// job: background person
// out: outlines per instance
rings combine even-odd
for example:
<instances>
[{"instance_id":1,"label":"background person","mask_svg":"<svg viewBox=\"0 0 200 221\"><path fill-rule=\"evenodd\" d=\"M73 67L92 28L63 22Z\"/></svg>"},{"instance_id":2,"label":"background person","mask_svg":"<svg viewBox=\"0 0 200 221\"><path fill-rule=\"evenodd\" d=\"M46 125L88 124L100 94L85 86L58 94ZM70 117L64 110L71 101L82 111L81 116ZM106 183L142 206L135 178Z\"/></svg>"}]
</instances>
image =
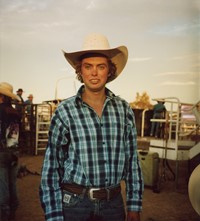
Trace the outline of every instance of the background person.
<instances>
[{"instance_id":1,"label":"background person","mask_svg":"<svg viewBox=\"0 0 200 221\"><path fill-rule=\"evenodd\" d=\"M154 105L153 110L153 119L163 119L165 118L166 108L164 104L165 102L163 100L159 100L158 99L157 104ZM150 136L154 136L155 134L155 138L158 138L160 135L161 129L160 131L161 125L161 123L159 122L152 122Z\"/></svg>"},{"instance_id":2,"label":"background person","mask_svg":"<svg viewBox=\"0 0 200 221\"><path fill-rule=\"evenodd\" d=\"M0 85L0 220L4 221L8 221L14 220L16 210L19 204L17 193L16 184L18 165L18 149L19 127L20 115L17 110L12 107L11 100L14 99L19 99L13 92L13 87L9 83L3 82Z\"/></svg>"},{"instance_id":3,"label":"background person","mask_svg":"<svg viewBox=\"0 0 200 221\"><path fill-rule=\"evenodd\" d=\"M40 189L40 198L45 214L46 220L69 220L84 221L88 220L119 221L125 221L125 213L122 196L121 195L120 182L125 179L126 185L126 196L127 220L132 221L139 221L142 206L143 181L137 153L137 137L134 116L133 112L129 105L126 101L115 95L105 87L105 84L115 79L122 71L127 61L128 55L127 47L123 46L111 49L106 37L98 34L91 34L86 39L83 50L78 52L68 53L64 52L65 57L76 71L77 77L83 84L80 88L76 95L61 102L57 108L53 116L50 128L48 144L43 165Z\"/></svg>"},{"instance_id":4,"label":"background person","mask_svg":"<svg viewBox=\"0 0 200 221\"><path fill-rule=\"evenodd\" d=\"M25 130L30 130L32 128L31 124L32 126L33 118L33 106L32 108L33 102L33 96L32 94L28 94L30 95L26 98L29 98L24 102L25 114L27 121L25 119L26 124L25 128L27 129Z\"/></svg>"},{"instance_id":5,"label":"background person","mask_svg":"<svg viewBox=\"0 0 200 221\"><path fill-rule=\"evenodd\" d=\"M24 100L22 96L23 92L24 92L22 88L20 88L16 91L17 99L14 99L15 107L15 108L21 115L22 117L23 113L23 109L24 107L23 106Z\"/></svg>"},{"instance_id":6,"label":"background person","mask_svg":"<svg viewBox=\"0 0 200 221\"><path fill-rule=\"evenodd\" d=\"M25 109L28 115L32 114L31 113L31 106L33 103L33 95L32 94L28 94L30 95L26 98L29 98L24 102L25 106Z\"/></svg>"},{"instance_id":7,"label":"background person","mask_svg":"<svg viewBox=\"0 0 200 221\"><path fill-rule=\"evenodd\" d=\"M18 97L19 97L18 101L22 103L24 103L24 100L22 96L23 92L24 92L22 88L19 88L16 92Z\"/></svg>"}]
</instances>

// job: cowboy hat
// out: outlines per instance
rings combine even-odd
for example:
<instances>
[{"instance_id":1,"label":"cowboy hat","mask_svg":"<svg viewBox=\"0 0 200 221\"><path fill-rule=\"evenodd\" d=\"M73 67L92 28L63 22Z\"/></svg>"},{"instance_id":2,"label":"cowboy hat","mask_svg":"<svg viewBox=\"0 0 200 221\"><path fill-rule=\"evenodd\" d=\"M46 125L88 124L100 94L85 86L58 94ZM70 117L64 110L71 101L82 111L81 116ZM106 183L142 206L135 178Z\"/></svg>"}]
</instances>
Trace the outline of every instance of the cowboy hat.
<instances>
[{"instance_id":1,"label":"cowboy hat","mask_svg":"<svg viewBox=\"0 0 200 221\"><path fill-rule=\"evenodd\" d=\"M22 88L20 88L15 92L24 92Z\"/></svg>"},{"instance_id":2,"label":"cowboy hat","mask_svg":"<svg viewBox=\"0 0 200 221\"><path fill-rule=\"evenodd\" d=\"M95 53L104 55L110 59L115 64L117 69L116 73L116 77L121 73L125 66L128 58L128 51L126 47L124 46L120 46L116 48L110 48L109 43L106 37L100 34L95 33L91 33L93 34L88 35L85 39L82 50L80 51L68 53L64 51L63 52L66 59L73 68L76 69L76 65L80 62L81 57L85 54L91 53Z\"/></svg>"},{"instance_id":3,"label":"cowboy hat","mask_svg":"<svg viewBox=\"0 0 200 221\"><path fill-rule=\"evenodd\" d=\"M200 183L200 165L198 165L193 171L189 179L188 188L189 198L192 205L195 211L200 215L200 187L199 189Z\"/></svg>"},{"instance_id":4,"label":"cowboy hat","mask_svg":"<svg viewBox=\"0 0 200 221\"><path fill-rule=\"evenodd\" d=\"M20 101L20 99L17 95L13 94L13 86L6 82L1 82L0 85L0 94L2 94L12 98Z\"/></svg>"}]
</instances>

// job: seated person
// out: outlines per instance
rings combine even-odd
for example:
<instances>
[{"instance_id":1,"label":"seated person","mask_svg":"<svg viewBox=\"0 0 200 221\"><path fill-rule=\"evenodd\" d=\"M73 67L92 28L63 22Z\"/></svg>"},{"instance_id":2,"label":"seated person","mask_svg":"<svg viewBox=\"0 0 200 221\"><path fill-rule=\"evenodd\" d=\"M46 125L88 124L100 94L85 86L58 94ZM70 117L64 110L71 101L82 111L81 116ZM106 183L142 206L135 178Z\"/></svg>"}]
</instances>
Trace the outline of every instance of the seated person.
<instances>
[{"instance_id":1,"label":"seated person","mask_svg":"<svg viewBox=\"0 0 200 221\"><path fill-rule=\"evenodd\" d=\"M159 100L158 99L157 104L154 105L153 110L153 119L163 119L165 116L166 108L164 104L165 102L163 100ZM150 136L154 136L155 133L155 137L158 138L160 134L160 129L161 123L159 122L152 122Z\"/></svg>"}]
</instances>

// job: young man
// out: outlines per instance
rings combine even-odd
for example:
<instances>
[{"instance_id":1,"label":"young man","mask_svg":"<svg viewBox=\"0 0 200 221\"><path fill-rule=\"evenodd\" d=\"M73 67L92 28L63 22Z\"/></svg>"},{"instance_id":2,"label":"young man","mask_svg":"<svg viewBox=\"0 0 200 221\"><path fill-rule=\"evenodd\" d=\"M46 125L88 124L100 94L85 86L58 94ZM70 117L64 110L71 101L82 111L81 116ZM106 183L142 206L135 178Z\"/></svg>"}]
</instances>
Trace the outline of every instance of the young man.
<instances>
[{"instance_id":1,"label":"young man","mask_svg":"<svg viewBox=\"0 0 200 221\"><path fill-rule=\"evenodd\" d=\"M50 221L57 220L69 220L84 221L88 220L117 221L125 221L125 211L121 194L120 182L125 179L126 185L126 199L127 221L139 221L142 204L143 182L142 175L137 154L137 138L134 115L128 103L122 99L114 95L105 85L116 78L121 72L125 66L128 56L127 48L123 46L110 50L107 38L98 34L91 34L86 38L82 51L70 53L64 52L64 56L76 71L77 77L83 84L76 96L67 99L60 104L56 110L51 123L49 134L49 139L44 161L40 189L40 197L46 220Z\"/></svg>"},{"instance_id":2,"label":"young man","mask_svg":"<svg viewBox=\"0 0 200 221\"><path fill-rule=\"evenodd\" d=\"M16 184L18 165L18 145L19 129L20 115L17 110L12 107L11 102L12 99L19 99L13 92L13 87L9 83L3 82L0 85L0 220L5 221L9 221L14 220L16 210L18 206L19 202L17 194Z\"/></svg>"}]
</instances>

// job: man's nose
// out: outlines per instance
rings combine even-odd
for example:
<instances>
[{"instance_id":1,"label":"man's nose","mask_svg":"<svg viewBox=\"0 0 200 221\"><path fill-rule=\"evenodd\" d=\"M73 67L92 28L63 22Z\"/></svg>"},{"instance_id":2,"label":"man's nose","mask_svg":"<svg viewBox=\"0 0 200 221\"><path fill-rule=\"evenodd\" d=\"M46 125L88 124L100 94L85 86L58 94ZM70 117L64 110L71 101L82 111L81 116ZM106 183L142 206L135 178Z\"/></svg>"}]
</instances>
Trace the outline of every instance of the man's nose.
<instances>
[{"instance_id":1,"label":"man's nose","mask_svg":"<svg viewBox=\"0 0 200 221\"><path fill-rule=\"evenodd\" d=\"M92 70L92 75L97 75L97 67L93 67Z\"/></svg>"}]
</instances>

